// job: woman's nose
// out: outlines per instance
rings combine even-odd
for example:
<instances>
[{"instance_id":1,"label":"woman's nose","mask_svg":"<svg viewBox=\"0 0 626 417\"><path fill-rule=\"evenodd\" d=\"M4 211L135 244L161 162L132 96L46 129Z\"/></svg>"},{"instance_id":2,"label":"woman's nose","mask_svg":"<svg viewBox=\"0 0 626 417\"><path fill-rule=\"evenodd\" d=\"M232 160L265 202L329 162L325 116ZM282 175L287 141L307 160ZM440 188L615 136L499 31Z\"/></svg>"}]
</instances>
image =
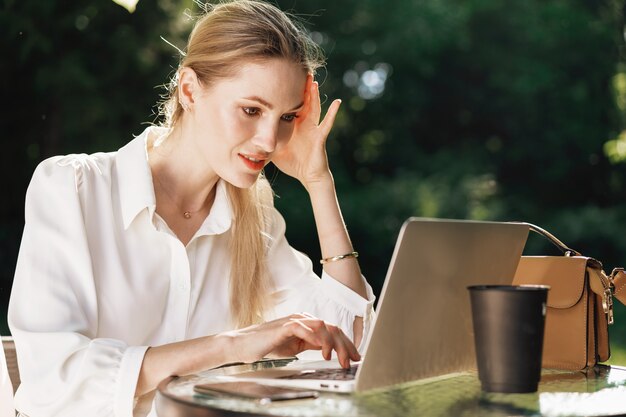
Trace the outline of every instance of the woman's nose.
<instances>
[{"instance_id":1,"label":"woman's nose","mask_svg":"<svg viewBox=\"0 0 626 417\"><path fill-rule=\"evenodd\" d=\"M278 126L273 123L267 123L259 128L255 136L253 142L254 144L265 152L270 153L274 152L277 142Z\"/></svg>"}]
</instances>

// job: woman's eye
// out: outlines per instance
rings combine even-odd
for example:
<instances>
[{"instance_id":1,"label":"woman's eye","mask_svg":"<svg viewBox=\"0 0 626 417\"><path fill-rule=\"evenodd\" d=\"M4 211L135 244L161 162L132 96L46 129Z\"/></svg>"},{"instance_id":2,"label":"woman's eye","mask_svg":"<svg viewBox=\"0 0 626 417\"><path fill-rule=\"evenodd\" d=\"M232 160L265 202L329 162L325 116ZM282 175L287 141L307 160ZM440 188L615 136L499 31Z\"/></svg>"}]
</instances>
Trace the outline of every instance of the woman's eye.
<instances>
[{"instance_id":1,"label":"woman's eye","mask_svg":"<svg viewBox=\"0 0 626 417\"><path fill-rule=\"evenodd\" d=\"M243 107L243 112L250 116L254 116L259 114L259 110L258 108L250 107Z\"/></svg>"},{"instance_id":2,"label":"woman's eye","mask_svg":"<svg viewBox=\"0 0 626 417\"><path fill-rule=\"evenodd\" d=\"M298 117L297 114L286 114L281 117L281 119L287 122L292 122Z\"/></svg>"}]
</instances>

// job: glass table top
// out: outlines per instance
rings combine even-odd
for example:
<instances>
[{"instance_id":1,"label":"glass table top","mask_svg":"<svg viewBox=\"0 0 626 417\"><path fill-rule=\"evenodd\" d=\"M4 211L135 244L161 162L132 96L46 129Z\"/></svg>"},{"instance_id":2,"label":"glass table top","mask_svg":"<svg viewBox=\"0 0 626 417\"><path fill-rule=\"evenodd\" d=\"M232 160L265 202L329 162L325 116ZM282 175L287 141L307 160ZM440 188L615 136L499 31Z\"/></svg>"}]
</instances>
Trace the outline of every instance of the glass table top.
<instances>
[{"instance_id":1,"label":"glass table top","mask_svg":"<svg viewBox=\"0 0 626 417\"><path fill-rule=\"evenodd\" d=\"M283 366L289 361L263 361L259 363L224 367L181 378L173 378L162 383L157 394L157 408L160 416L174 415L173 410L183 410L180 415L208 416L225 415L237 415L322 417L339 415L348 417L365 416L585 416L603 416L626 415L626 367L601 365L583 372L543 370L538 392L530 394L503 394L485 393L481 391L476 372L465 372L398 385L386 389L348 395L344 394L322 393L315 399L305 399L261 404L257 401L228 397L217 397L194 394L193 385L215 381L219 376L262 368Z\"/></svg>"}]
</instances>

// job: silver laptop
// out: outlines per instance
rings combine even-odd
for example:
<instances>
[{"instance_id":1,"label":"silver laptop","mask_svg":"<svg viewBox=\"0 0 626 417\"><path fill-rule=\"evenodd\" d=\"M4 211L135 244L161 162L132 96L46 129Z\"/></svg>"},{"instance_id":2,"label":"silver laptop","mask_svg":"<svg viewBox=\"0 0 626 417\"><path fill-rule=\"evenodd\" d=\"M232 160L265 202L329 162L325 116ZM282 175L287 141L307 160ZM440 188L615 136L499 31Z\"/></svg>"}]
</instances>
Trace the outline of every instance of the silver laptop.
<instances>
[{"instance_id":1,"label":"silver laptop","mask_svg":"<svg viewBox=\"0 0 626 417\"><path fill-rule=\"evenodd\" d=\"M252 380L266 384L342 392L360 392L415 380L432 378L469 370L476 367L469 299L466 286L476 284L511 284L530 229L526 224L419 218L410 218L402 225L378 304L376 318L366 342L364 358L350 370L342 370L337 361L295 361L284 367L261 370L234 375L237 380Z\"/></svg>"}]
</instances>

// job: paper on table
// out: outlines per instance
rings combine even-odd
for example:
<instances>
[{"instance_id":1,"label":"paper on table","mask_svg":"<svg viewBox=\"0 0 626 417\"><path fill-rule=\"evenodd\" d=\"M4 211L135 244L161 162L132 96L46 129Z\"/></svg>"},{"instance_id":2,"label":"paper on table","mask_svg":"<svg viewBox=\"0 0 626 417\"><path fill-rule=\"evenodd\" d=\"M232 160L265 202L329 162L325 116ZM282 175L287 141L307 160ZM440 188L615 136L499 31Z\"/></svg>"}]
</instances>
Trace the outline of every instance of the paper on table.
<instances>
[{"instance_id":1,"label":"paper on table","mask_svg":"<svg viewBox=\"0 0 626 417\"><path fill-rule=\"evenodd\" d=\"M590 393L565 393L559 392L541 393L539 397L540 413L544 416L556 417L561 416L580 416L601 415L608 416L616 414L616 410L623 410L622 405L626 396L626 387L622 386L613 388L606 388L596 392Z\"/></svg>"}]
</instances>

